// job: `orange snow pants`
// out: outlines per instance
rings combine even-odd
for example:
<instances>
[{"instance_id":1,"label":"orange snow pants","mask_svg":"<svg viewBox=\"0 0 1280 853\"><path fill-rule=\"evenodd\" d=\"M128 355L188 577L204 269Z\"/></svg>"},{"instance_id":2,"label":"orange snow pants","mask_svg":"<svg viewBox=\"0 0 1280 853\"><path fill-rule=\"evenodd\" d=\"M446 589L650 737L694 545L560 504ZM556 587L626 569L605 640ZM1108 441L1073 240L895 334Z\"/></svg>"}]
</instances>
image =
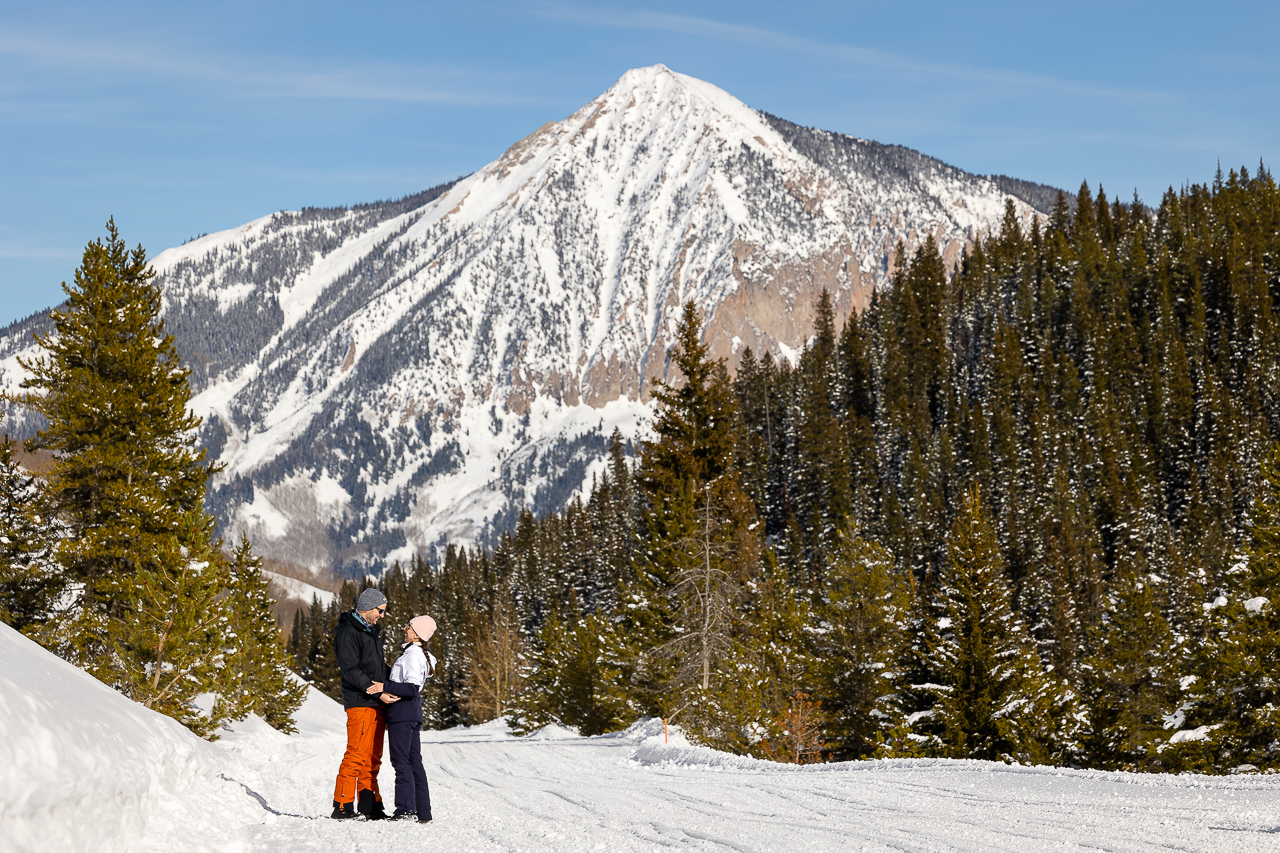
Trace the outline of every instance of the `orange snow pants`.
<instances>
[{"instance_id":1,"label":"orange snow pants","mask_svg":"<svg viewBox=\"0 0 1280 853\"><path fill-rule=\"evenodd\" d=\"M352 708L346 710L347 720L347 747L337 776L333 800L339 804L354 803L358 790L372 790L377 801L381 801L377 778L382 759L385 724L383 709L371 708Z\"/></svg>"}]
</instances>

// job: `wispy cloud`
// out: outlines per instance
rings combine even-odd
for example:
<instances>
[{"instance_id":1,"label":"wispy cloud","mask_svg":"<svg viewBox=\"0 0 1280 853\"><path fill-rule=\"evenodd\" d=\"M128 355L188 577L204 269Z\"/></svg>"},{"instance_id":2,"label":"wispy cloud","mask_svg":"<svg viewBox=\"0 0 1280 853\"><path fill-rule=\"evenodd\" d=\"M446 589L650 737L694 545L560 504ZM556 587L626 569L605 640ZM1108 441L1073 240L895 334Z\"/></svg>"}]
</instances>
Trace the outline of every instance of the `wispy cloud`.
<instances>
[{"instance_id":1,"label":"wispy cloud","mask_svg":"<svg viewBox=\"0 0 1280 853\"><path fill-rule=\"evenodd\" d=\"M189 54L179 55L164 49L141 47L127 49L105 40L52 38L35 32L0 31L0 57L68 70L174 78L210 84L245 98L296 98L407 102L467 106L488 106L533 103L538 99L480 91L466 82L467 73L421 65L395 64L320 65L287 59Z\"/></svg>"},{"instance_id":2,"label":"wispy cloud","mask_svg":"<svg viewBox=\"0 0 1280 853\"><path fill-rule=\"evenodd\" d=\"M1065 95L1172 104L1177 98L1166 92L1122 88L1017 71L984 68L955 63L924 62L887 51L859 46L822 41L767 29L681 14L640 10L625 12L605 11L567 3L551 3L534 6L535 14L561 21L611 28L659 31L816 56L855 66L917 76L927 76L1003 89L1008 93L1032 91Z\"/></svg>"},{"instance_id":3,"label":"wispy cloud","mask_svg":"<svg viewBox=\"0 0 1280 853\"><path fill-rule=\"evenodd\" d=\"M0 259L11 260L60 260L73 259L79 256L81 250L77 247L55 247L39 246L20 240L12 240L0 239Z\"/></svg>"}]
</instances>

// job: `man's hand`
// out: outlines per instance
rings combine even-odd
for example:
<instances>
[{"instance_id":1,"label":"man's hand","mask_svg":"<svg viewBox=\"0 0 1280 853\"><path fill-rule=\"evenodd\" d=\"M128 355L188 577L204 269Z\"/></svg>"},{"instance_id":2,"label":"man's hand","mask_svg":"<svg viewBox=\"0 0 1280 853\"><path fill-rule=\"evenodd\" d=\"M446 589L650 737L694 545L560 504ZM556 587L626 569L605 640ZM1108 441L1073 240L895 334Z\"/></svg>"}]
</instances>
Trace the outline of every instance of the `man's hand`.
<instances>
[{"instance_id":1,"label":"man's hand","mask_svg":"<svg viewBox=\"0 0 1280 853\"><path fill-rule=\"evenodd\" d=\"M400 697L387 693L383 693L380 697L381 701L388 704L399 701Z\"/></svg>"},{"instance_id":2,"label":"man's hand","mask_svg":"<svg viewBox=\"0 0 1280 853\"><path fill-rule=\"evenodd\" d=\"M373 682L370 687L366 689L366 693L371 695L383 692L384 686L383 682Z\"/></svg>"}]
</instances>

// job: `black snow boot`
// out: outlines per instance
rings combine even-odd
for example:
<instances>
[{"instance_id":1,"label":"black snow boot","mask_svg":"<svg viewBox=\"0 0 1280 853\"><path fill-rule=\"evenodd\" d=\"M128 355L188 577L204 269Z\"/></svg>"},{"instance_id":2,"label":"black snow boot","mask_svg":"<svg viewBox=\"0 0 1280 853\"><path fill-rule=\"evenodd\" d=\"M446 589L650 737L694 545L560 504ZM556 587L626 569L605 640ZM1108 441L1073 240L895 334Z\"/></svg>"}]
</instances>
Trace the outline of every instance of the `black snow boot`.
<instances>
[{"instance_id":1,"label":"black snow boot","mask_svg":"<svg viewBox=\"0 0 1280 853\"><path fill-rule=\"evenodd\" d=\"M381 820L387 817L382 801L376 799L374 793L371 789L365 789L358 792L358 804L357 811L369 820Z\"/></svg>"},{"instance_id":2,"label":"black snow boot","mask_svg":"<svg viewBox=\"0 0 1280 853\"><path fill-rule=\"evenodd\" d=\"M331 819L355 819L359 818L363 819L364 816L359 814L355 811L353 803L349 803L341 804L334 800L333 805L333 811L331 815Z\"/></svg>"}]
</instances>

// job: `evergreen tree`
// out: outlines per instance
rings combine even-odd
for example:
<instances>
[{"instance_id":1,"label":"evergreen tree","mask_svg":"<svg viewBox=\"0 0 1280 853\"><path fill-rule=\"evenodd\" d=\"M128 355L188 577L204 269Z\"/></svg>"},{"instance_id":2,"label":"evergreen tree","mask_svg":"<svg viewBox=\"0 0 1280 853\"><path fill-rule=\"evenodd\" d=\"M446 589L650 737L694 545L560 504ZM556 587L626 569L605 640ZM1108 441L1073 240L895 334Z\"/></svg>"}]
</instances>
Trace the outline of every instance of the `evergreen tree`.
<instances>
[{"instance_id":1,"label":"evergreen tree","mask_svg":"<svg viewBox=\"0 0 1280 853\"><path fill-rule=\"evenodd\" d=\"M695 736L700 742L719 749L776 760L783 758L776 747L787 741L786 723L798 695L806 698L818 664L807 636L814 625L807 596L792 588L788 573L767 550L761 556L761 570L757 578L748 584L739 623L721 659L710 689L695 694L686 716L696 721ZM822 716L820 707L807 703L808 719L816 725Z\"/></svg>"},{"instance_id":2,"label":"evergreen tree","mask_svg":"<svg viewBox=\"0 0 1280 853\"><path fill-rule=\"evenodd\" d=\"M15 444L5 436L0 438L0 620L23 632L38 632L41 626L56 615L53 610L63 587L62 573L53 559L53 551L60 533L41 501L42 495L35 477L23 469L15 458Z\"/></svg>"},{"instance_id":3,"label":"evergreen tree","mask_svg":"<svg viewBox=\"0 0 1280 853\"><path fill-rule=\"evenodd\" d=\"M805 538L808 577L803 580L815 595L823 582L828 556L834 552L843 526L852 512L849 453L844 443L845 433L840 429L837 415L841 396L837 368L834 314L829 293L824 289L820 295L816 313L814 343L802 354L797 375L796 413L793 418L795 434L795 456L791 473L794 480L795 512Z\"/></svg>"},{"instance_id":4,"label":"evergreen tree","mask_svg":"<svg viewBox=\"0 0 1280 853\"><path fill-rule=\"evenodd\" d=\"M320 609L311 625L310 640L311 669L309 681L318 691L336 701L342 702L341 683L341 671L336 660L333 640L338 618L344 609L338 602L354 602L359 590L350 591L345 585L343 591L328 605Z\"/></svg>"},{"instance_id":5,"label":"evergreen tree","mask_svg":"<svg viewBox=\"0 0 1280 853\"><path fill-rule=\"evenodd\" d=\"M817 626L812 643L815 660L815 696L822 704L829 721L823 735L835 758L864 758L872 753L895 709L892 704L898 664L905 650L905 630L909 605L909 589L895 573L892 556L883 547L862 537L856 528L848 528L833 562L815 617Z\"/></svg>"},{"instance_id":6,"label":"evergreen tree","mask_svg":"<svg viewBox=\"0 0 1280 853\"><path fill-rule=\"evenodd\" d=\"M36 339L48 356L20 362L28 372L22 403L46 417L47 425L27 447L54 451L54 463L46 479L49 503L68 530L56 552L76 595L70 621L58 625L59 648L72 661L91 668L112 684L111 646L115 630L131 601L139 572L162 552L179 561L162 571L181 572L180 549L201 550L209 545L204 536L205 524L187 524L183 516L202 509L209 467L195 448L195 429L200 422L185 409L190 393L187 374L159 315L161 297L141 246L129 252L111 220L106 239L88 244L73 286L64 285L68 308L51 312L57 333Z\"/></svg>"},{"instance_id":7,"label":"evergreen tree","mask_svg":"<svg viewBox=\"0 0 1280 853\"><path fill-rule=\"evenodd\" d=\"M1163 756L1170 769L1221 772L1246 765L1263 770L1280 767L1280 636L1280 611L1274 601L1280 588L1280 444L1264 460L1260 487L1248 527L1248 538L1228 588L1206 606L1211 610L1210 631L1195 653L1191 673L1182 681L1185 691L1175 718L1177 730Z\"/></svg>"},{"instance_id":8,"label":"evergreen tree","mask_svg":"<svg viewBox=\"0 0 1280 853\"><path fill-rule=\"evenodd\" d=\"M735 630L733 615L747 582L759 569L759 544L752 506L736 477L737 413L724 364L710 360L701 337L701 322L692 303L686 303L672 357L684 381L679 387L663 384L654 395L660 407L653 429L657 440L645 444L637 476L648 503L643 532L645 546L620 597L624 607L617 637L625 644L618 657L630 662L625 669L630 697L644 711L668 716L679 710L707 707L722 659L732 644ZM690 726L697 736L697 720Z\"/></svg>"},{"instance_id":9,"label":"evergreen tree","mask_svg":"<svg viewBox=\"0 0 1280 853\"><path fill-rule=\"evenodd\" d=\"M567 625L554 616L542 625L530 656L529 675L521 706L521 731L535 729L552 722L575 728L582 735L591 736L623 728L630 720L626 701L612 688L620 672L607 655L612 624L600 615L590 615Z\"/></svg>"},{"instance_id":10,"label":"evergreen tree","mask_svg":"<svg viewBox=\"0 0 1280 853\"><path fill-rule=\"evenodd\" d=\"M20 362L28 372L22 403L45 417L46 426L28 447L53 451L53 464L43 482L43 499L66 533L51 544L66 582L56 615L33 632L40 642L135 700L178 719L198 733L210 736L217 725L238 711L234 703L218 702L208 714L198 711L194 701L198 695L216 691L220 673L229 666L246 670L244 689L281 700L277 724L289 726L289 700L280 696L275 674L264 683L256 655L268 652L262 644L235 644L236 608L248 604L234 595L231 570L214 537L214 521L203 509L206 485L212 470L195 444L199 419L188 413L189 376L160 317L161 296L141 246L129 252L113 221L108 221L106 238L87 245L64 309L51 312L57 334L37 338L46 356Z\"/></svg>"},{"instance_id":11,"label":"evergreen tree","mask_svg":"<svg viewBox=\"0 0 1280 853\"><path fill-rule=\"evenodd\" d=\"M254 555L249 540L243 535L230 560L227 606L229 617L226 627L227 650L215 684L219 702L228 704L227 716L237 720L253 712L277 729L290 733L296 731L291 718L306 697L305 686L290 675L288 654L284 646L274 612L275 601L269 595L268 582L262 575L262 559Z\"/></svg>"},{"instance_id":12,"label":"evergreen tree","mask_svg":"<svg viewBox=\"0 0 1280 853\"><path fill-rule=\"evenodd\" d=\"M182 529L165 541L154 543L152 552L140 559L130 584L117 589L127 597L118 617L107 623L111 648L102 661L91 662L86 669L139 703L179 720L197 734L208 736L221 724L233 718L234 704L218 701L207 715L193 701L200 694L217 690L220 671L228 665L227 645L232 641L225 599L230 585L225 561L212 547L212 520L200 510L191 510L177 520Z\"/></svg>"},{"instance_id":13,"label":"evergreen tree","mask_svg":"<svg viewBox=\"0 0 1280 853\"><path fill-rule=\"evenodd\" d=\"M948 554L939 583L938 611L944 614L931 627L928 645L935 682L923 688L934 697L934 706L918 718L940 753L952 757L1042 763L1061 761L1076 749L1070 691L1047 675L1023 626L1013 610L995 533L976 489L971 489L948 539Z\"/></svg>"},{"instance_id":14,"label":"evergreen tree","mask_svg":"<svg viewBox=\"0 0 1280 853\"><path fill-rule=\"evenodd\" d=\"M1177 700L1178 645L1163 614L1162 595L1151 577L1138 577L1129 571L1115 582L1101 623L1089 632L1093 652L1082 665L1083 701L1089 721L1081 737L1085 759L1090 766L1103 769L1148 770L1162 767L1158 752L1166 739L1165 720Z\"/></svg>"}]
</instances>

